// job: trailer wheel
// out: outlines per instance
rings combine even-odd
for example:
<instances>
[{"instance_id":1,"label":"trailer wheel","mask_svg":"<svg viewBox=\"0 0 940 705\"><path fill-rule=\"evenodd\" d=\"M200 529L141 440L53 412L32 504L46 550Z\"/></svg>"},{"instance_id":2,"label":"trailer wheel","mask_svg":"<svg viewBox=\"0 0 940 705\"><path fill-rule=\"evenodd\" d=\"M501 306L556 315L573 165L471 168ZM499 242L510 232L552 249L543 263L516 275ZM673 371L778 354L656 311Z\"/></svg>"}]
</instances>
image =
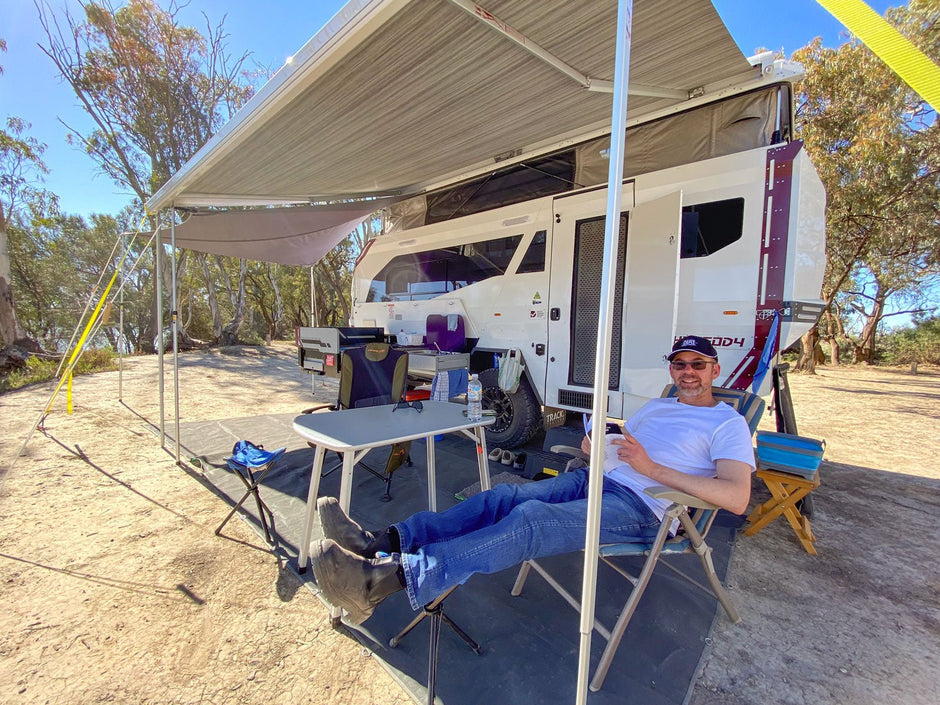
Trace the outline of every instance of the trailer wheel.
<instances>
[{"instance_id":1,"label":"trailer wheel","mask_svg":"<svg viewBox=\"0 0 940 705\"><path fill-rule=\"evenodd\" d=\"M523 377L516 392L510 394L500 388L498 382L498 370L491 367L478 375L482 386L482 407L496 412L496 422L485 429L488 443L501 448L514 448L523 445L535 435L541 427L542 421L541 408L526 379Z\"/></svg>"}]
</instances>

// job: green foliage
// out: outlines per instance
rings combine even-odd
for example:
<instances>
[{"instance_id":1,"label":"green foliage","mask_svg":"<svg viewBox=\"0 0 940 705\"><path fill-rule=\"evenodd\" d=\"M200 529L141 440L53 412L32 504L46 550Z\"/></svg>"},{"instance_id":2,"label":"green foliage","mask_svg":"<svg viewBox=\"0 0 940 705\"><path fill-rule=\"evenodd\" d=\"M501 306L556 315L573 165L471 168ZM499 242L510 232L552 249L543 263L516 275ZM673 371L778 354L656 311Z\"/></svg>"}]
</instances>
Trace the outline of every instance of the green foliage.
<instances>
[{"instance_id":1,"label":"green foliage","mask_svg":"<svg viewBox=\"0 0 940 705\"><path fill-rule=\"evenodd\" d=\"M56 375L59 365L58 359L41 359L36 356L30 356L27 360L25 369L12 372L4 378L0 377L0 394L30 385L57 379ZM109 348L85 350L73 369L73 376L77 376L116 369L116 354Z\"/></svg>"},{"instance_id":2,"label":"green foliage","mask_svg":"<svg viewBox=\"0 0 940 705\"><path fill-rule=\"evenodd\" d=\"M840 317L840 321L826 320L820 334L827 340L842 334L853 318L861 321L861 332L852 340L855 360L873 362L875 336L882 319L891 313L929 309L940 266L940 132L936 112L866 47L854 39L835 49L825 48L818 39L792 55L806 67L806 76L799 86L798 104L799 132L827 189L827 265L822 297L831 307L826 316ZM936 62L940 59L940 4L935 0L911 1L907 7L889 9L887 19Z\"/></svg>"},{"instance_id":3,"label":"green foliage","mask_svg":"<svg viewBox=\"0 0 940 705\"><path fill-rule=\"evenodd\" d=\"M880 341L881 355L884 361L889 364L925 364L940 365L940 317L933 317L915 322L914 326L894 331L883 336Z\"/></svg>"},{"instance_id":4,"label":"green foliage","mask_svg":"<svg viewBox=\"0 0 940 705\"><path fill-rule=\"evenodd\" d=\"M71 127L71 136L119 186L131 189L143 201L183 165L252 94L253 88L242 85L241 67L248 55L233 60L226 52L223 24L208 29L208 36L177 22L178 5L171 1L165 10L153 0L131 0L116 8L107 0L83 3L85 22L79 22L63 9L61 17L52 17L48 6L40 7L40 16L48 41L42 48L68 82L97 127L86 134Z\"/></svg>"}]
</instances>

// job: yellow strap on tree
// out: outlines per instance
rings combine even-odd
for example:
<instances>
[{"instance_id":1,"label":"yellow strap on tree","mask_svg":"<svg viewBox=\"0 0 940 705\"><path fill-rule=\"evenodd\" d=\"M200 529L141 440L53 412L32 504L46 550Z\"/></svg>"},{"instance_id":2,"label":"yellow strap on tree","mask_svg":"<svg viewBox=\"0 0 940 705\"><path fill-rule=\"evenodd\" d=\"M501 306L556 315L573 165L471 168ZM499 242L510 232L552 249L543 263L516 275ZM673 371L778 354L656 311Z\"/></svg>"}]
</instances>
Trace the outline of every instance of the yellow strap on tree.
<instances>
[{"instance_id":1,"label":"yellow strap on tree","mask_svg":"<svg viewBox=\"0 0 940 705\"><path fill-rule=\"evenodd\" d=\"M865 3L861 0L816 0L857 37L935 110L940 111L940 67Z\"/></svg>"}]
</instances>

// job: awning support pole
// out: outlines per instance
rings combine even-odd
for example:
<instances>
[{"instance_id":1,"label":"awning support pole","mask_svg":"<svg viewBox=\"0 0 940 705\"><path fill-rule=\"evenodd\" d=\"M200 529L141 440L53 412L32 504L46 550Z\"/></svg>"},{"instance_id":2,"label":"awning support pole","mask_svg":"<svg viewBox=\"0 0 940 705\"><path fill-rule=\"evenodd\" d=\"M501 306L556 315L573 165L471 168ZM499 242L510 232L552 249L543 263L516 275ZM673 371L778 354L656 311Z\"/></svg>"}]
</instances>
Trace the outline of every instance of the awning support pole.
<instances>
[{"instance_id":1,"label":"awning support pole","mask_svg":"<svg viewBox=\"0 0 940 705\"><path fill-rule=\"evenodd\" d=\"M155 285L157 344L158 366L159 373L158 378L159 413L160 422L159 426L161 442L161 448L166 449L164 395L164 347L162 309L163 302L162 289L162 245L160 233L160 213L156 214L155 247Z\"/></svg>"},{"instance_id":2,"label":"awning support pole","mask_svg":"<svg viewBox=\"0 0 940 705\"><path fill-rule=\"evenodd\" d=\"M175 440L175 457L178 465L180 462L180 429L179 396L178 351L178 320L177 297L177 275L176 258L177 254L175 240L175 225L176 213L175 209L170 209L171 249L171 325L173 349L174 389Z\"/></svg>"},{"instance_id":3,"label":"awning support pole","mask_svg":"<svg viewBox=\"0 0 940 705\"><path fill-rule=\"evenodd\" d=\"M124 349L126 345L124 334L124 280L122 271L121 286L119 293L119 329L117 339L118 343L119 361L119 402L123 402L123 365ZM127 254L128 245L127 232L122 232L121 236L122 248L121 266L123 269L123 264Z\"/></svg>"},{"instance_id":4,"label":"awning support pole","mask_svg":"<svg viewBox=\"0 0 940 705\"><path fill-rule=\"evenodd\" d=\"M611 340L615 279L613 271L617 256L619 237L626 122L632 26L633 0L619 0L618 9L615 73L611 125L611 137L603 265L598 320L592 414L593 424L588 490L588 503L583 575L577 696L576 703L582 705L586 703L590 669L591 639L594 621L603 475L603 463L610 364L609 353Z\"/></svg>"}]
</instances>

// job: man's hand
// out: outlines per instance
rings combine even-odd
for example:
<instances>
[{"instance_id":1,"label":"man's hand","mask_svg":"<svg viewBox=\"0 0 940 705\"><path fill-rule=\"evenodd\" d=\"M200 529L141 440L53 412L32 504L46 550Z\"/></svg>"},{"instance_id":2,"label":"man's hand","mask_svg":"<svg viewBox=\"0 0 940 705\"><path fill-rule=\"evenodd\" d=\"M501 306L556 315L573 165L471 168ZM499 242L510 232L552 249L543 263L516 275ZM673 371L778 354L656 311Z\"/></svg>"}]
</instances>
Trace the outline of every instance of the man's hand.
<instances>
[{"instance_id":1,"label":"man's hand","mask_svg":"<svg viewBox=\"0 0 940 705\"><path fill-rule=\"evenodd\" d=\"M651 470L655 467L655 463L650 459L645 449L636 438L631 435L624 429L622 439L615 439L611 441L611 444L617 447L617 455L618 459L628 464L635 470L644 475L652 477Z\"/></svg>"}]
</instances>

